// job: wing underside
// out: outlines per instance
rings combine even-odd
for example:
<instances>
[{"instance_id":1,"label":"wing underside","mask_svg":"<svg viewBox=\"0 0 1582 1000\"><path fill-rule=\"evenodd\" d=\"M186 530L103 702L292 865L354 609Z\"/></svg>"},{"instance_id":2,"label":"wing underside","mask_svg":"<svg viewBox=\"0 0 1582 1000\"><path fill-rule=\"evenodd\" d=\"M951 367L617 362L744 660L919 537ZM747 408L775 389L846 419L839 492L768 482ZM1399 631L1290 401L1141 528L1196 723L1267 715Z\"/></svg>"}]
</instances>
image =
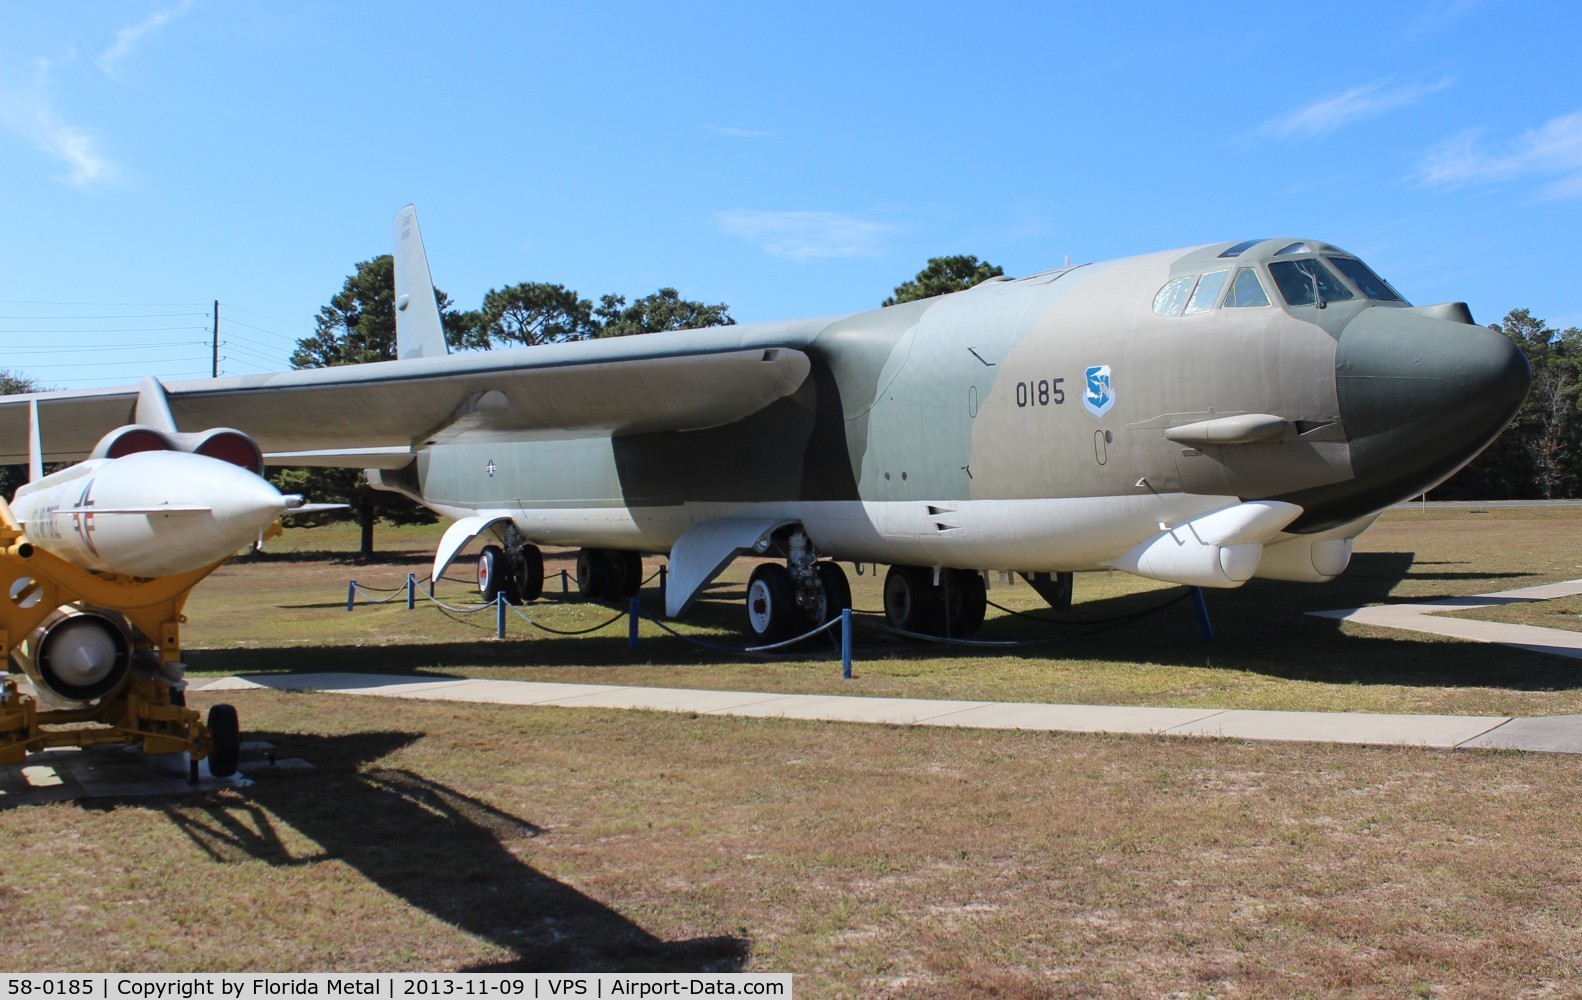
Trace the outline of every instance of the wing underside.
<instances>
[{"instance_id":1,"label":"wing underside","mask_svg":"<svg viewBox=\"0 0 1582 1000\"><path fill-rule=\"evenodd\" d=\"M234 427L254 437L272 465L305 464L397 468L416 450L433 444L494 439L542 439L704 429L738 420L797 390L811 369L807 356L793 347L743 347L736 327L675 333L232 378L166 384L171 413L182 428ZM84 459L105 432L134 421L138 387L72 391L0 398L0 465L28 461L29 400L37 400L42 449L49 462Z\"/></svg>"}]
</instances>

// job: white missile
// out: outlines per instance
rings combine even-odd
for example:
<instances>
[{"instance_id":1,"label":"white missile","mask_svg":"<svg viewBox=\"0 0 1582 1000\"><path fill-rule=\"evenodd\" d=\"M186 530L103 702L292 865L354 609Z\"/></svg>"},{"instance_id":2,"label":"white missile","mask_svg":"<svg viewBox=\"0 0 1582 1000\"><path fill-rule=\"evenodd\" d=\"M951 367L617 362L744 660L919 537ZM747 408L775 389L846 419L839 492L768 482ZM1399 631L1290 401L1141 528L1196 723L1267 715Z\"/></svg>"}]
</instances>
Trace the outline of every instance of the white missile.
<instances>
[{"instance_id":1,"label":"white missile","mask_svg":"<svg viewBox=\"0 0 1582 1000\"><path fill-rule=\"evenodd\" d=\"M301 505L301 497L281 495L266 479L241 466L194 452L157 450L85 461L20 487L10 507L28 542L83 569L146 578L169 576L213 565L251 544L278 516Z\"/></svg>"}]
</instances>

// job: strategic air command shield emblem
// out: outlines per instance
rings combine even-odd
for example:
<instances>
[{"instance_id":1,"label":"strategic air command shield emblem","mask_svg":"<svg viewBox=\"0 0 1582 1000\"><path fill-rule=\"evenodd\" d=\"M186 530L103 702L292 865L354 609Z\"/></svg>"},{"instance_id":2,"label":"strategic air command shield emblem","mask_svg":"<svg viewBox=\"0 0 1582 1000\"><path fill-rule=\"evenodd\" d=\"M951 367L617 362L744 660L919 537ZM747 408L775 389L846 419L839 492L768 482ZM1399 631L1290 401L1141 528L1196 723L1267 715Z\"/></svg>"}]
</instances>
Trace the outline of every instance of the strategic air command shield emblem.
<instances>
[{"instance_id":1,"label":"strategic air command shield emblem","mask_svg":"<svg viewBox=\"0 0 1582 1000\"><path fill-rule=\"evenodd\" d=\"M1086 388L1083 398L1083 406L1096 417L1101 417L1111 409L1115 400L1115 395L1111 380L1111 369L1109 365L1099 365L1086 368Z\"/></svg>"}]
</instances>

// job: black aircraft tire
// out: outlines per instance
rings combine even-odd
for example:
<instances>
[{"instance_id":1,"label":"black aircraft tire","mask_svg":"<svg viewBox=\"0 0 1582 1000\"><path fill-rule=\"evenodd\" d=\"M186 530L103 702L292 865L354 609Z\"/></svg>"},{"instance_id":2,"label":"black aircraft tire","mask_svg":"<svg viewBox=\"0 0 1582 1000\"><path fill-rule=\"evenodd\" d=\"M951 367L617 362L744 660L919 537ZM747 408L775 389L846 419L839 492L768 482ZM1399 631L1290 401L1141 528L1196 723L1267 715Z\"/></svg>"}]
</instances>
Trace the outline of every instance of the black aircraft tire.
<instances>
[{"instance_id":1,"label":"black aircraft tire","mask_svg":"<svg viewBox=\"0 0 1582 1000\"><path fill-rule=\"evenodd\" d=\"M576 564L576 580L578 588L587 602L598 602L606 599L609 581L608 564L603 550L581 549L578 554Z\"/></svg>"},{"instance_id":2,"label":"black aircraft tire","mask_svg":"<svg viewBox=\"0 0 1582 1000\"><path fill-rule=\"evenodd\" d=\"M813 623L819 625L840 617L842 611L851 607L851 592L850 585L845 573L837 563L826 561L817 563L815 568L823 594L823 619Z\"/></svg>"},{"instance_id":3,"label":"black aircraft tire","mask_svg":"<svg viewBox=\"0 0 1582 1000\"><path fill-rule=\"evenodd\" d=\"M794 635L797 618L795 588L788 569L784 565L769 563L760 565L752 573L747 590L746 605L749 631L754 641L760 644L775 643Z\"/></svg>"},{"instance_id":4,"label":"black aircraft tire","mask_svg":"<svg viewBox=\"0 0 1582 1000\"><path fill-rule=\"evenodd\" d=\"M511 600L504 552L500 546L491 544L484 547L480 552L477 565L478 587L482 603L494 603L502 592L507 593L507 601Z\"/></svg>"},{"instance_id":5,"label":"black aircraft tire","mask_svg":"<svg viewBox=\"0 0 1582 1000\"><path fill-rule=\"evenodd\" d=\"M639 594L643 576L643 568L641 555L635 551L610 550L604 553L607 565L606 600L626 600Z\"/></svg>"},{"instance_id":6,"label":"black aircraft tire","mask_svg":"<svg viewBox=\"0 0 1582 1000\"><path fill-rule=\"evenodd\" d=\"M238 768L240 751L240 735L238 715L234 706L227 704L216 704L208 712L207 724L213 744L209 757L209 771L215 778L228 778L235 774Z\"/></svg>"},{"instance_id":7,"label":"black aircraft tire","mask_svg":"<svg viewBox=\"0 0 1582 1000\"><path fill-rule=\"evenodd\" d=\"M906 631L936 636L941 630L943 609L939 590L932 585L932 569L923 567L891 566L886 577L884 587L884 605L887 621L892 627Z\"/></svg>"},{"instance_id":8,"label":"black aircraft tire","mask_svg":"<svg viewBox=\"0 0 1582 1000\"><path fill-rule=\"evenodd\" d=\"M534 545L523 545L516 571L513 575L513 585L521 603L530 603L541 598L544 586L544 564L541 550Z\"/></svg>"},{"instance_id":9,"label":"black aircraft tire","mask_svg":"<svg viewBox=\"0 0 1582 1000\"><path fill-rule=\"evenodd\" d=\"M957 569L947 571L951 590L949 605L950 636L957 638L971 638L982 627L987 607L987 590L982 574L974 571Z\"/></svg>"}]
</instances>

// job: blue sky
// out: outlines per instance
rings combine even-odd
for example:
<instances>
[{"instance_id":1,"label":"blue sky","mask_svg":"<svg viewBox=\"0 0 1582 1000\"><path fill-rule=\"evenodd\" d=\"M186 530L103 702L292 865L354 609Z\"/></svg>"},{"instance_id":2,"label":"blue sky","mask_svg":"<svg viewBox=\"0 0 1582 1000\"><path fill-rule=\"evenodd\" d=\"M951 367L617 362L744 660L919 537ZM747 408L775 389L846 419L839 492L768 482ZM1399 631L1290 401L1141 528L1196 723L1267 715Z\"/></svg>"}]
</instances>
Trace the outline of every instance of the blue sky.
<instances>
[{"instance_id":1,"label":"blue sky","mask_svg":"<svg viewBox=\"0 0 1582 1000\"><path fill-rule=\"evenodd\" d=\"M461 307L476 308L487 289L525 280L562 282L590 298L676 286L686 297L728 303L739 322L834 314L875 306L931 256L970 252L1017 273L1198 243L1280 235L1316 236L1361 255L1416 303L1467 300L1481 323L1523 306L1559 326L1582 324L1574 235L1582 218L1582 73L1575 68L1582 7L1573 3L1079 4L913 4L317 3L192 0L50 3L0 1L0 364L61 388L208 372L207 311L219 298L225 372L274 371L357 262L388 251L393 213L417 203L436 283Z\"/></svg>"}]
</instances>

